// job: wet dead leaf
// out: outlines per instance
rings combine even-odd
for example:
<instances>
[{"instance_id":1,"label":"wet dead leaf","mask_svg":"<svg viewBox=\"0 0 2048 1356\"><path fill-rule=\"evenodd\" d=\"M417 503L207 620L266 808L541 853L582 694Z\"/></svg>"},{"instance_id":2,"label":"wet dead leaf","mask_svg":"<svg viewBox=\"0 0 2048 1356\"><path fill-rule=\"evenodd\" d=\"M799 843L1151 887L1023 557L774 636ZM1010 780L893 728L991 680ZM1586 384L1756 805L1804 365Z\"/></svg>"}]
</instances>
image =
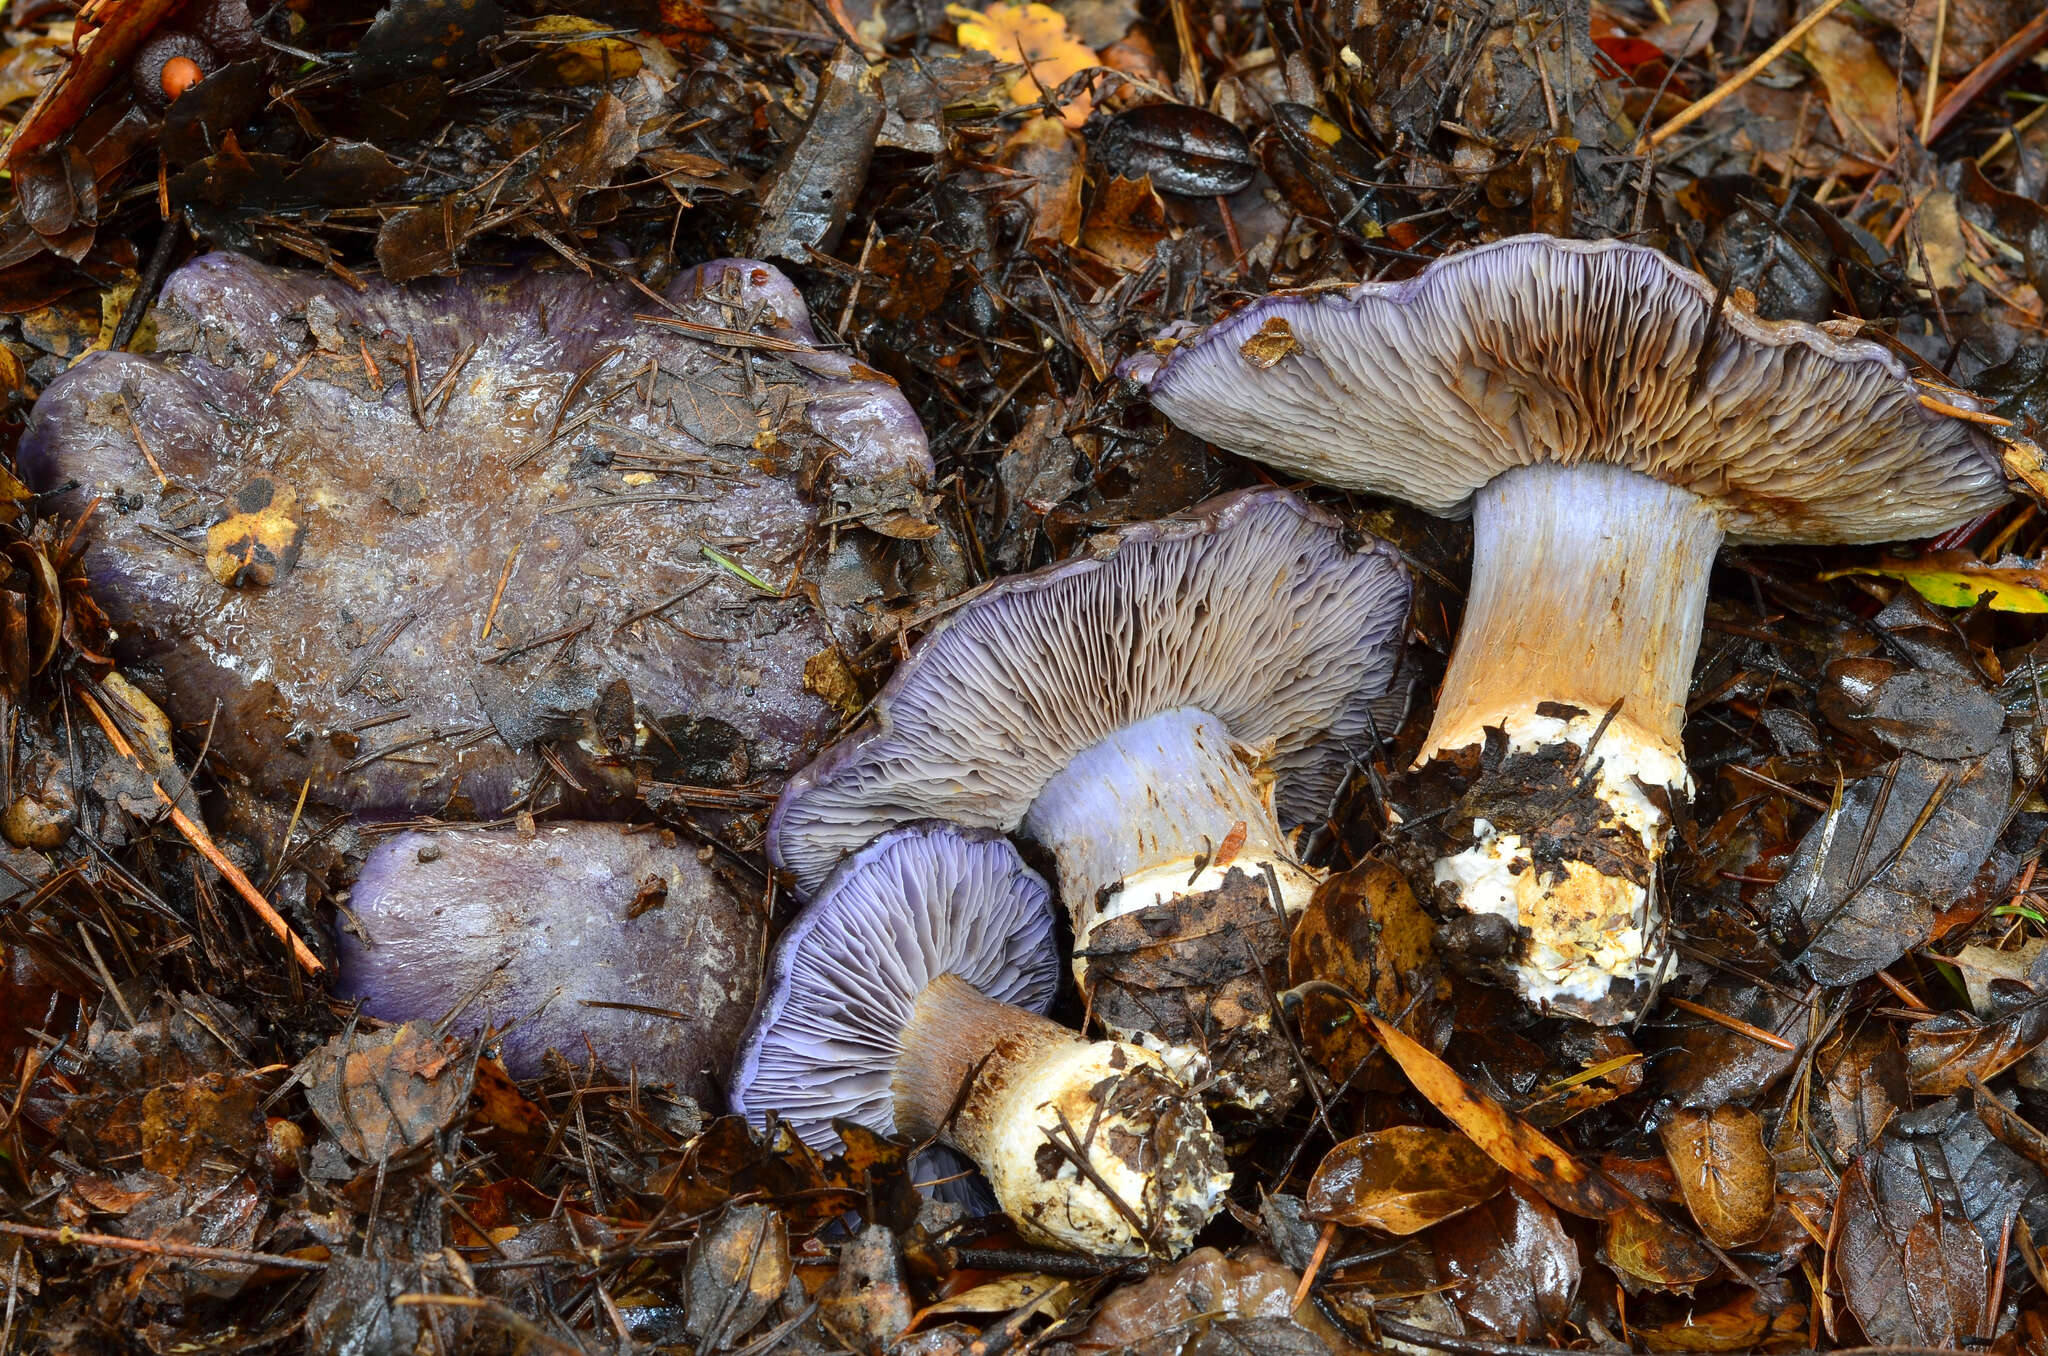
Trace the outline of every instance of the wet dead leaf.
<instances>
[{"instance_id":1,"label":"wet dead leaf","mask_svg":"<svg viewBox=\"0 0 2048 1356\"><path fill-rule=\"evenodd\" d=\"M1084 176L1084 148L1077 135L1060 121L1038 118L1027 120L1004 144L999 163L1028 176L1022 198L1029 211L1029 238L1072 245L1078 241L1081 229Z\"/></svg>"},{"instance_id":2,"label":"wet dead leaf","mask_svg":"<svg viewBox=\"0 0 2048 1356\"><path fill-rule=\"evenodd\" d=\"M1839 1236L1833 1262L1847 1304L1871 1344L1952 1348L1976 1333L1987 1298L1989 1259L1981 1236L1959 1210L1946 1210L1916 1189L1894 1190L1889 1176L1873 1176L1875 1154L1856 1160L1843 1174L1838 1202Z\"/></svg>"},{"instance_id":3,"label":"wet dead leaf","mask_svg":"<svg viewBox=\"0 0 2048 1356\"><path fill-rule=\"evenodd\" d=\"M195 1080L153 1088L144 1095L140 1123L143 1168L171 1179L180 1176L195 1159L214 1155L233 1163L244 1163L265 1135L265 1123L259 1109L264 1091L248 1076L215 1073Z\"/></svg>"},{"instance_id":4,"label":"wet dead leaf","mask_svg":"<svg viewBox=\"0 0 2048 1356\"><path fill-rule=\"evenodd\" d=\"M1277 315L1268 319L1259 330L1240 344L1240 353L1250 365L1259 370L1267 370L1298 351L1300 346L1285 318Z\"/></svg>"},{"instance_id":5,"label":"wet dead leaf","mask_svg":"<svg viewBox=\"0 0 2048 1356\"><path fill-rule=\"evenodd\" d=\"M1158 245L1172 235L1163 202L1147 177L1135 180L1116 177L1103 184L1087 214L1080 238L1080 246L1127 273L1140 270L1151 260Z\"/></svg>"},{"instance_id":6,"label":"wet dead leaf","mask_svg":"<svg viewBox=\"0 0 2048 1356\"><path fill-rule=\"evenodd\" d=\"M541 55L529 69L530 77L540 84L569 87L598 84L632 77L640 72L642 59L634 44L612 34L616 29L591 19L561 13L541 17L527 33L543 44Z\"/></svg>"},{"instance_id":7,"label":"wet dead leaf","mask_svg":"<svg viewBox=\"0 0 2048 1356\"><path fill-rule=\"evenodd\" d=\"M1382 1043L1420 1093L1489 1156L1560 1209L1588 1218L1604 1218L1637 1202L1562 1147L1466 1083L1449 1065L1380 1016L1367 1014Z\"/></svg>"},{"instance_id":8,"label":"wet dead leaf","mask_svg":"<svg viewBox=\"0 0 2048 1356\"><path fill-rule=\"evenodd\" d=\"M685 1284L688 1298L688 1330L702 1351L726 1350L753 1329L784 1292L792 1273L787 1231L780 1214L770 1206L754 1204L729 1207L692 1248Z\"/></svg>"},{"instance_id":9,"label":"wet dead leaf","mask_svg":"<svg viewBox=\"0 0 2048 1356\"><path fill-rule=\"evenodd\" d=\"M920 1326L929 1318L953 1314L1006 1314L1044 1299L1068 1284L1063 1278L1033 1273L1016 1273L994 1281L975 1286L930 1305L919 1311L912 1326ZM1041 1310L1056 1318L1064 1312L1067 1303L1055 1302Z\"/></svg>"},{"instance_id":10,"label":"wet dead leaf","mask_svg":"<svg viewBox=\"0 0 2048 1356\"><path fill-rule=\"evenodd\" d=\"M1848 151L1880 161L1888 157L1899 143L1901 129L1910 124L1911 112L1904 100L1897 77L1876 46L1850 24L1834 17L1820 21L1805 37L1800 50L1826 87L1829 111Z\"/></svg>"},{"instance_id":11,"label":"wet dead leaf","mask_svg":"<svg viewBox=\"0 0 2048 1356\"><path fill-rule=\"evenodd\" d=\"M345 1151L362 1162L376 1162L420 1144L448 1125L466 1105L471 1085L471 1063L458 1040L435 1035L429 1026L410 1023L376 1032L357 1031L333 1038L298 1066L297 1074L311 1108Z\"/></svg>"},{"instance_id":12,"label":"wet dead leaf","mask_svg":"<svg viewBox=\"0 0 2048 1356\"><path fill-rule=\"evenodd\" d=\"M1000 63L1017 63L1025 68L1011 80L1007 93L1014 105L1033 104L1069 77L1098 64L1097 52L1070 34L1064 17L1053 7L1032 1L1021 5L995 3L980 11L958 4L948 5L947 14L957 23L957 40L962 48L988 53ZM1078 128L1086 121L1093 101L1084 93L1063 105L1060 112L1068 127Z\"/></svg>"},{"instance_id":13,"label":"wet dead leaf","mask_svg":"<svg viewBox=\"0 0 2048 1356\"><path fill-rule=\"evenodd\" d=\"M1959 1009L1943 1012L1914 1024L1907 1035L1906 1058L1912 1092L1919 1095L1937 1097L1963 1090L1974 1079L1989 1079L2004 1071L2048 1039L2048 997L2026 1003L1995 1020L1985 1021Z\"/></svg>"},{"instance_id":14,"label":"wet dead leaf","mask_svg":"<svg viewBox=\"0 0 2048 1356\"><path fill-rule=\"evenodd\" d=\"M1624 1285L1632 1289L1688 1289L1711 1278L1720 1268L1719 1260L1702 1242L1637 1200L1610 1216L1599 1249L1600 1258L1617 1273Z\"/></svg>"},{"instance_id":15,"label":"wet dead leaf","mask_svg":"<svg viewBox=\"0 0 2048 1356\"><path fill-rule=\"evenodd\" d=\"M1785 1282L1775 1282L1737 1291L1727 1303L1705 1312L1688 1312L1682 1320L1648 1327L1638 1326L1633 1331L1650 1351L1719 1353L1763 1349L1767 1343L1795 1342L1804 1336L1809 1308L1793 1296Z\"/></svg>"},{"instance_id":16,"label":"wet dead leaf","mask_svg":"<svg viewBox=\"0 0 2048 1356\"><path fill-rule=\"evenodd\" d=\"M1411 1234L1475 1207L1499 1193L1507 1182L1505 1171L1463 1134L1414 1126L1398 1126L1361 1135L1334 1146L1318 1167L1306 1192L1306 1213L1312 1218L1351 1227L1368 1227L1399 1235Z\"/></svg>"},{"instance_id":17,"label":"wet dead leaf","mask_svg":"<svg viewBox=\"0 0 2048 1356\"><path fill-rule=\"evenodd\" d=\"M291 572L298 560L306 529L293 513L296 497L294 491L261 477L250 480L236 495L231 513L207 530L205 558L207 569L223 587L268 586Z\"/></svg>"},{"instance_id":18,"label":"wet dead leaf","mask_svg":"<svg viewBox=\"0 0 2048 1356\"><path fill-rule=\"evenodd\" d=\"M1432 1230L1429 1239L1459 1314L1483 1331L1513 1343L1542 1343L1568 1320L1582 1275L1578 1246L1552 1208L1528 1188L1511 1182L1508 1189L1475 1209Z\"/></svg>"},{"instance_id":19,"label":"wet dead leaf","mask_svg":"<svg viewBox=\"0 0 2048 1356\"><path fill-rule=\"evenodd\" d=\"M1775 1165L1763 1138L1763 1121L1753 1110L1733 1104L1711 1110L1679 1109L1660 1127L1660 1136L1688 1208L1706 1236L1723 1249L1735 1249L1761 1235L1770 1222L1775 1202Z\"/></svg>"}]
</instances>

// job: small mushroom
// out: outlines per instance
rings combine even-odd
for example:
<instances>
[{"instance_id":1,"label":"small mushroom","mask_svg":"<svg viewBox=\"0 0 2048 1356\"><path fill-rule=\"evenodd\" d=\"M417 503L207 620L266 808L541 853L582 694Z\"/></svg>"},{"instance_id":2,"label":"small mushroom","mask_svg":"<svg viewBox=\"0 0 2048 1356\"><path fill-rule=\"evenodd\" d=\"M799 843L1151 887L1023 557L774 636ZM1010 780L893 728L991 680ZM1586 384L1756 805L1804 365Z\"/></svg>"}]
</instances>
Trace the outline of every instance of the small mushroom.
<instances>
[{"instance_id":1,"label":"small mushroom","mask_svg":"<svg viewBox=\"0 0 2048 1356\"><path fill-rule=\"evenodd\" d=\"M1501 241L1440 260L1409 281L1270 295L1194 336L1172 336L1124 364L1158 407L1185 429L1290 473L1474 519L1474 566L1464 619L1421 760L1452 761L1468 784L1432 872L1456 908L1504 917L1520 931L1507 974L1532 1003L1597 1022L1628 1021L1652 995L1668 960L1657 875L1674 799L1691 790L1680 737L1711 563L1722 541L1869 543L1931 534L1999 505L2007 496L1998 446L1978 420L1985 403L1949 387L1923 385L1891 350L1808 324L1764 322L1732 302L1716 310L1714 286L1648 247L1532 236Z\"/></svg>"},{"instance_id":2,"label":"small mushroom","mask_svg":"<svg viewBox=\"0 0 2048 1356\"><path fill-rule=\"evenodd\" d=\"M1410 593L1405 572L1385 544L1349 545L1338 520L1281 490L1226 495L1180 517L1125 528L1052 568L1001 580L952 614L898 668L876 701L874 719L788 783L771 820L767 850L804 893L815 893L838 858L890 825L929 817L1024 834L1052 851L1075 936L1076 966L1096 1017L1118 1038L1198 1045L1215 1053L1217 1099L1276 1115L1299 1094L1294 1061L1273 1025L1264 962L1285 963L1285 915L1304 908L1319 877L1301 864L1282 825L1321 820L1348 767L1394 727L1405 695L1394 684ZM1248 955L1249 938L1273 933L1271 955Z\"/></svg>"},{"instance_id":3,"label":"small mushroom","mask_svg":"<svg viewBox=\"0 0 2048 1356\"><path fill-rule=\"evenodd\" d=\"M531 838L503 830L405 831L386 838L368 854L338 925L337 994L362 1000L362 1011L380 1020L437 1022L456 1010L462 1031L503 1030L496 1047L514 1077L537 1076L549 1049L580 1065L594 1054L603 1064L703 1099L724 1076L753 1003L764 934L758 909L669 836L607 823L543 822Z\"/></svg>"},{"instance_id":4,"label":"small mushroom","mask_svg":"<svg viewBox=\"0 0 2048 1356\"><path fill-rule=\"evenodd\" d=\"M1187 1080L1201 1063L1195 1052L1089 1040L1039 1015L1056 994L1059 962L1047 887L1000 835L929 823L892 830L842 862L775 946L763 995L732 1083L733 1106L759 1125L775 1112L809 1145L836 1150L835 1117L887 1134L950 1144L981 1167L1003 1208L1031 1241L1108 1256L1181 1254L1220 1208L1229 1182L1221 1146Z\"/></svg>"},{"instance_id":5,"label":"small mushroom","mask_svg":"<svg viewBox=\"0 0 2048 1356\"><path fill-rule=\"evenodd\" d=\"M22 471L63 515L85 514L83 568L117 632L113 655L127 668L162 672L174 721L218 730L211 749L254 795L289 805L310 778L313 800L342 810L493 818L549 777L574 809L665 786L734 788L741 809L759 803L745 784L802 766L843 719L805 672L858 646L899 579L947 592L952 548L935 526L919 541L817 525L843 490L919 509L932 468L921 427L890 379L819 346L789 280L765 264L720 260L681 275L660 299L571 272L471 269L458 279L356 290L334 277L213 253L181 267L164 285L154 353L92 353L49 384L21 441Z\"/></svg>"}]
</instances>

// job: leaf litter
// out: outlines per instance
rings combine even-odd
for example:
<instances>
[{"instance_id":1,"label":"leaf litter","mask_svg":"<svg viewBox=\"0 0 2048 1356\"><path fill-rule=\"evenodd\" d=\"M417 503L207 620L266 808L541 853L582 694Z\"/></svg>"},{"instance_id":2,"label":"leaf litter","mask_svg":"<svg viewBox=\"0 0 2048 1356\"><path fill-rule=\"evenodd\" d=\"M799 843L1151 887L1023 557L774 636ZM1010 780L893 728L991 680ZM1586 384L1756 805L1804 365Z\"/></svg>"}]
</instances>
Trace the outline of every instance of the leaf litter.
<instances>
[{"instance_id":1,"label":"leaf litter","mask_svg":"<svg viewBox=\"0 0 2048 1356\"><path fill-rule=\"evenodd\" d=\"M2030 496L1939 540L1814 551L1745 547L1726 552L1709 603L1685 744L1698 792L1663 885L1674 902L1680 964L1633 1027L1593 1031L1522 1011L1441 943L1426 882L1397 867L1399 779L1422 737L1425 698L1304 840L1334 870L1297 927L1270 995L1314 1094L1279 1126L1231 1145L1237 1184L1226 1214L1180 1262L1098 1261L1026 1247L941 1185L938 1158L847 1129L845 1156L821 1159L781 1126L765 1132L574 1049L516 1080L488 1044L429 1024L382 1025L326 995L330 929L346 917L356 863L399 824L354 820L313 783L256 796L222 749L236 737L184 708L156 674L115 665L110 629L80 565L82 544L141 505L97 502L73 516L0 476L0 1127L7 1161L0 1341L29 1351L1727 1351L1894 1345L2048 1351L2048 469L2011 464ZM714 257L752 254L794 278L826 345L899 384L924 423L939 474L928 487L843 492L817 546L766 563L737 540L701 541L742 607L859 608L802 666L802 687L855 721L903 648L984 579L1048 562L1260 475L1143 410L1112 374L1139 340L1277 287L1406 276L1443 251L1500 234L1626 235L1664 249L1764 316L1859 326L1995 402L2025 432L2048 417L2048 18L2009 0L1864 4L993 4L977 11L901 0L399 1L388 5L142 0L10 6L0 88L0 433L10 448L39 392L88 350L149 352L172 269L208 248L285 263L357 291L510 264L580 274L628 289L661 324L663 287ZM777 788L703 725L674 731L672 768L637 784L625 815L694 847L779 928L791 915L758 854L764 809ZM1311 493L1395 544L1414 567L1417 689L1427 697L1459 616L1470 531L1373 500ZM241 517L195 513L167 547L238 590L293 575L309 504L266 480ZM377 392L396 383L423 428L463 393L469 354L421 363L417 336L362 333L321 359ZM539 790L505 817L530 833L569 797L582 764L545 722L573 718L603 746L605 694L479 698L538 731ZM153 36L208 43L204 78L159 108L130 67ZM741 401L769 389L776 350L737 312L708 338L729 354ZM331 676L404 700L377 662L400 617L369 619L348 672ZM584 458L594 430L561 401L547 441ZM780 456L788 419L749 423L731 447ZM517 586L474 619L486 639L528 611ZM151 410L108 409L148 459ZM283 390L304 372L273 361L260 380Z\"/></svg>"}]
</instances>

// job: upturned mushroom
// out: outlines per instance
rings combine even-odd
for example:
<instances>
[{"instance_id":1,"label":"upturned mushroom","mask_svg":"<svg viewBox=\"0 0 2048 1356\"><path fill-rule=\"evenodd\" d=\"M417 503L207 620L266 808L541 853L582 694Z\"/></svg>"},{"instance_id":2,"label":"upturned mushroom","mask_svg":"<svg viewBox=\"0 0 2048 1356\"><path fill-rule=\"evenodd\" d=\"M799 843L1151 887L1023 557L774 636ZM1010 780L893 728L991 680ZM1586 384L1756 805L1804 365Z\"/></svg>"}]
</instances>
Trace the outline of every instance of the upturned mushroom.
<instances>
[{"instance_id":1,"label":"upturned mushroom","mask_svg":"<svg viewBox=\"0 0 2048 1356\"><path fill-rule=\"evenodd\" d=\"M1181 1254L1220 1208L1229 1183L1220 1143L1188 1081L1201 1066L1195 1052L1088 1040L1040 1015L1056 994L1059 962L1047 885L999 834L930 823L895 829L841 862L778 942L731 1089L734 1108L760 1126L774 1112L805 1142L828 1153L838 1147L835 1118L883 1133L950 1145L978 1165L1021 1232L1032 1241L1104 1256Z\"/></svg>"},{"instance_id":2,"label":"upturned mushroom","mask_svg":"<svg viewBox=\"0 0 2048 1356\"><path fill-rule=\"evenodd\" d=\"M1283 968L1288 916L1304 907L1317 881L1282 826L1321 821L1347 769L1394 726L1405 695L1395 682L1410 593L1405 572L1384 543L1353 543L1335 518L1281 490L1226 495L1177 517L1109 533L1069 562L999 581L950 615L897 669L875 703L874 719L789 782L770 821L769 856L811 894L841 856L891 825L930 817L1026 835L1052 851L1075 936L1076 967L1095 1017L1118 1039L1196 1046L1214 1059L1216 1101L1274 1116L1299 1096L1297 1065L1272 1022L1272 989Z\"/></svg>"},{"instance_id":3,"label":"upturned mushroom","mask_svg":"<svg viewBox=\"0 0 2048 1356\"><path fill-rule=\"evenodd\" d=\"M1180 427L1287 472L1474 520L1473 568L1465 615L1420 760L1451 764L1465 784L1431 871L1450 904L1504 932L1498 967L1533 1004L1598 1022L1626 1021L1651 998L1669 957L1657 875L1675 798L1691 791L1680 735L1712 561L1721 543L1867 543L1932 534L2001 504L2008 493L1981 400L1918 378L1894 352L1833 327L1763 321L1651 248L1530 236L1501 241L1440 260L1409 281L1273 294L1196 334L1168 335L1123 368Z\"/></svg>"},{"instance_id":4,"label":"upturned mushroom","mask_svg":"<svg viewBox=\"0 0 2048 1356\"><path fill-rule=\"evenodd\" d=\"M585 804L677 785L710 789L699 801L757 805L748 783L802 766L838 726L846 699L840 646L859 643L874 600L952 579L947 537L920 515L931 465L921 426L893 381L817 344L803 304L788 280L765 263L719 260L682 274L659 296L572 273L480 269L428 285L351 287L334 277L215 253L183 265L164 285L153 354L92 353L51 383L38 402L19 452L23 475L58 513L90 516L83 567L119 634L113 654L136 673L161 675L174 721L214 731L213 756L254 795L288 805L310 781L312 802L345 810L490 818L525 800Z\"/></svg>"},{"instance_id":5,"label":"upturned mushroom","mask_svg":"<svg viewBox=\"0 0 2048 1356\"><path fill-rule=\"evenodd\" d=\"M439 1022L455 1011L462 1031L496 1030L499 1056L515 1077L537 1076L550 1049L578 1065L593 1055L621 1075L633 1069L646 1081L671 1083L690 1096L704 1098L728 1067L753 1004L765 930L755 902L730 888L696 853L664 832L636 832L616 823L541 823L530 838L510 830L405 831L384 839L368 854L338 925L337 994L361 1000L364 1013L382 1020Z\"/></svg>"}]
</instances>

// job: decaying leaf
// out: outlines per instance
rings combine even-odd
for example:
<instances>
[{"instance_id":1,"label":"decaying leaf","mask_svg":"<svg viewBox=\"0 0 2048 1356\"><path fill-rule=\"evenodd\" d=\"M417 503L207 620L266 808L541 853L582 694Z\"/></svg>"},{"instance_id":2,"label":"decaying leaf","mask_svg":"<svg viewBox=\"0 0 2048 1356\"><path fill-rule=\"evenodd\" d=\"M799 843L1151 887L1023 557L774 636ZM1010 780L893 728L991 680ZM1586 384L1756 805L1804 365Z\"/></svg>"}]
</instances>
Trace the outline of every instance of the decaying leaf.
<instances>
[{"instance_id":1,"label":"decaying leaf","mask_svg":"<svg viewBox=\"0 0 2048 1356\"><path fill-rule=\"evenodd\" d=\"M1993 1020L1986 1021L1960 1010L1939 1013L1914 1025L1907 1034L1906 1055L1912 1090L1917 1095L1938 1097L1963 1090L1975 1079L1988 1079L2010 1067L2048 1039L2048 998L2036 998Z\"/></svg>"},{"instance_id":2,"label":"decaying leaf","mask_svg":"<svg viewBox=\"0 0 2048 1356\"><path fill-rule=\"evenodd\" d=\"M1734 1249L1757 1238L1768 1227L1775 1202L1775 1166L1763 1137L1763 1121L1754 1111L1733 1104L1711 1110L1679 1109L1660 1128L1660 1136L1688 1208L1706 1236L1723 1249Z\"/></svg>"},{"instance_id":3,"label":"decaying leaf","mask_svg":"<svg viewBox=\"0 0 2048 1356\"><path fill-rule=\"evenodd\" d=\"M767 1205L730 1206L700 1238L693 1249L687 1274L688 1330L703 1351L723 1351L753 1329L774 1302L782 1296L791 1273L787 1231L780 1214Z\"/></svg>"},{"instance_id":4,"label":"decaying leaf","mask_svg":"<svg viewBox=\"0 0 2048 1356\"><path fill-rule=\"evenodd\" d=\"M410 1023L374 1032L356 1031L333 1038L299 1065L296 1074L314 1113L347 1153L363 1162L376 1162L420 1144L448 1125L468 1102L473 1063L459 1041L435 1035L428 1026Z\"/></svg>"},{"instance_id":5,"label":"decaying leaf","mask_svg":"<svg viewBox=\"0 0 2048 1356\"><path fill-rule=\"evenodd\" d=\"M1379 1013L1396 1019L1411 1033L1419 1032L1428 1018L1434 986L1433 923L1422 910L1404 876L1391 864L1370 858L1356 868L1327 878L1296 923L1289 944L1289 979L1302 997L1300 1024L1304 1046L1334 1079L1347 1078L1374 1046L1370 1030L1351 1013L1351 1004L1315 985L1333 985L1371 1004Z\"/></svg>"},{"instance_id":6,"label":"decaying leaf","mask_svg":"<svg viewBox=\"0 0 2048 1356\"><path fill-rule=\"evenodd\" d=\"M305 526L293 513L296 497L292 490L260 477L250 480L236 495L231 513L208 529L205 556L208 571L223 587L270 586L295 568L304 538Z\"/></svg>"},{"instance_id":7,"label":"decaying leaf","mask_svg":"<svg viewBox=\"0 0 2048 1356\"><path fill-rule=\"evenodd\" d=\"M1008 91L1011 102L1021 105L1036 102L1071 76L1098 64L1097 52L1071 35L1060 11L1034 0L1019 4L997 2L980 11L958 4L948 5L946 13L956 21L958 42L963 48L988 53L1001 63L1018 63L1025 68L1011 80ZM1086 121L1093 102L1085 93L1061 105L1061 114L1068 126L1077 128Z\"/></svg>"},{"instance_id":8,"label":"decaying leaf","mask_svg":"<svg viewBox=\"0 0 2048 1356\"><path fill-rule=\"evenodd\" d=\"M1420 1093L1469 1137L1472 1143L1560 1209L1579 1216L1600 1219L1639 1203L1559 1145L1468 1085L1450 1066L1383 1018L1368 1016L1382 1043Z\"/></svg>"},{"instance_id":9,"label":"decaying leaf","mask_svg":"<svg viewBox=\"0 0 2048 1356\"><path fill-rule=\"evenodd\" d=\"M1411 1234L1481 1204L1504 1188L1507 1175L1463 1134L1413 1126L1398 1126L1361 1135L1333 1147L1317 1169L1306 1193L1306 1213L1313 1218L1352 1227L1368 1227L1399 1235Z\"/></svg>"},{"instance_id":10,"label":"decaying leaf","mask_svg":"<svg viewBox=\"0 0 2048 1356\"><path fill-rule=\"evenodd\" d=\"M529 37L543 44L543 53L532 69L534 77L544 83L563 86L582 86L629 78L639 72L643 60L634 44L614 35L615 28L587 18L563 14L544 15L528 31Z\"/></svg>"},{"instance_id":11,"label":"decaying leaf","mask_svg":"<svg viewBox=\"0 0 2048 1356\"><path fill-rule=\"evenodd\" d=\"M1582 1278L1578 1246L1550 1205L1520 1183L1510 1183L1508 1189L1475 1209L1432 1230L1429 1237L1458 1313L1484 1331L1512 1343L1537 1343L1546 1340L1567 1321Z\"/></svg>"}]
</instances>

